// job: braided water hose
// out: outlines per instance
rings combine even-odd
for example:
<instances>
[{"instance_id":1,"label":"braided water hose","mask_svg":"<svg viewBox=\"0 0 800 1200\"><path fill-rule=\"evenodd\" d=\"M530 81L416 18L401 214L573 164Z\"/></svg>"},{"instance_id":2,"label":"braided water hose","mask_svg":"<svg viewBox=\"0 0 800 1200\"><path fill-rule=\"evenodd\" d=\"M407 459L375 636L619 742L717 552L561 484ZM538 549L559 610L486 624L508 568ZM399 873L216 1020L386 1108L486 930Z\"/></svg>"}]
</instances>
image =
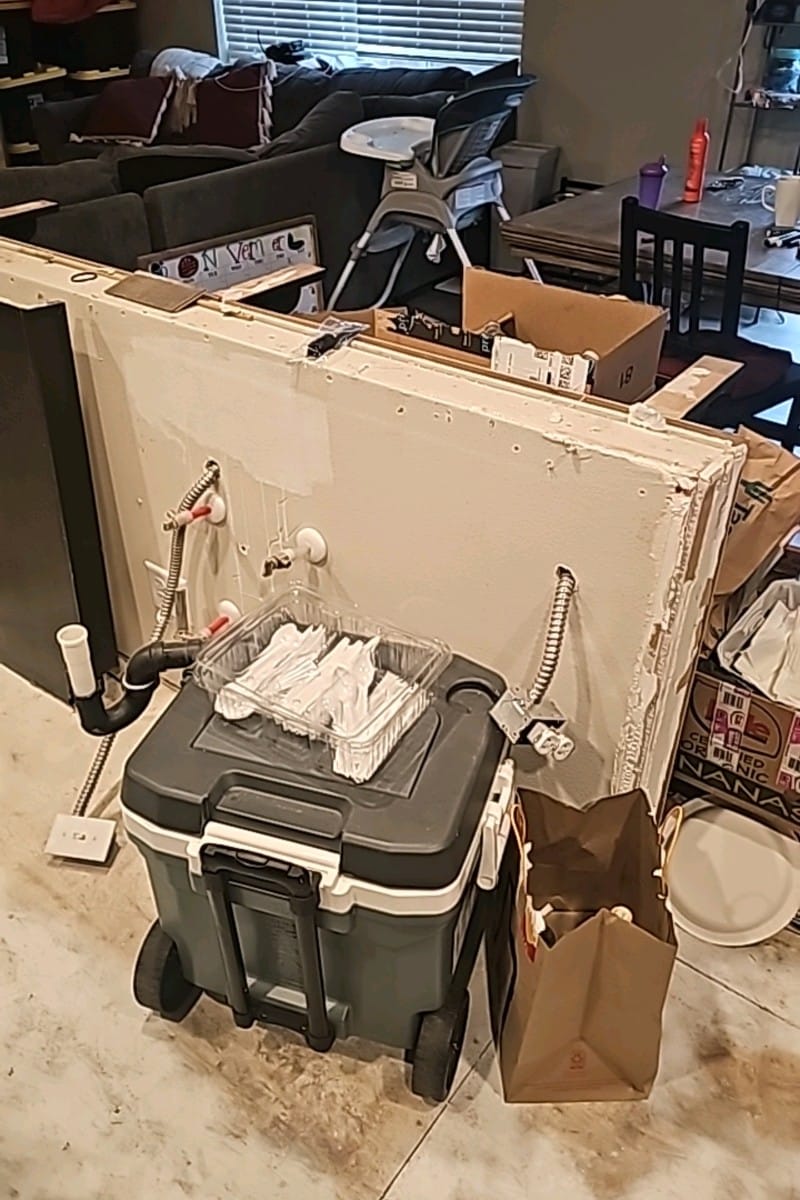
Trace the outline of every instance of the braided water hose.
<instances>
[{"instance_id":1,"label":"braided water hose","mask_svg":"<svg viewBox=\"0 0 800 1200\"><path fill-rule=\"evenodd\" d=\"M576 578L568 568L562 566L557 569L557 580L545 640L545 644L539 669L528 695L528 705L539 704L544 698L550 686L561 656L571 604L576 588Z\"/></svg>"},{"instance_id":2,"label":"braided water hose","mask_svg":"<svg viewBox=\"0 0 800 1200\"><path fill-rule=\"evenodd\" d=\"M163 588L154 626L149 640L154 643L164 636L173 612L182 570L186 527L182 525L172 528L167 577ZM116 738L116 734L108 734L101 739L83 784L73 807L72 816L84 816L95 793ZM220 467L214 460L209 459L202 474L184 495L176 511L181 512L191 509L219 479Z\"/></svg>"}]
</instances>

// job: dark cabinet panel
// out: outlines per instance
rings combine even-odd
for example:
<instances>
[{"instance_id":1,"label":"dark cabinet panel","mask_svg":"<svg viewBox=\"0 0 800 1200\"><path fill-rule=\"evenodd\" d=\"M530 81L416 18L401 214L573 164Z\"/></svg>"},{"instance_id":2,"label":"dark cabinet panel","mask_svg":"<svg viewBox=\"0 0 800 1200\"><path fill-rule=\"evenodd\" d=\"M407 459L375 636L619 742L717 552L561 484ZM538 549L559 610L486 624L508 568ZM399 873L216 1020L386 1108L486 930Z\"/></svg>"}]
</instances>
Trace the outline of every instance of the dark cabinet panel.
<instances>
[{"instance_id":1,"label":"dark cabinet panel","mask_svg":"<svg viewBox=\"0 0 800 1200\"><path fill-rule=\"evenodd\" d=\"M56 696L67 699L66 681L54 634L59 625L79 620L89 628L95 665L99 674L114 668L117 660L113 622L94 492L65 308L61 303L26 309L0 302L0 662Z\"/></svg>"}]
</instances>

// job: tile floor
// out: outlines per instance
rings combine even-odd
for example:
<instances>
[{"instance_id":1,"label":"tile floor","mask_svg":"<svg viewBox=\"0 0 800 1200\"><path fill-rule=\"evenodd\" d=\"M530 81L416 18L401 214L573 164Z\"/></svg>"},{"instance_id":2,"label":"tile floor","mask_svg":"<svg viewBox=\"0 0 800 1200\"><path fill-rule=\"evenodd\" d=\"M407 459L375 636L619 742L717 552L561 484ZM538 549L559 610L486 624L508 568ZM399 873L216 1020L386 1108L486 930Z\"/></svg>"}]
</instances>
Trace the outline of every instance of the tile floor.
<instances>
[{"instance_id":1,"label":"tile floor","mask_svg":"<svg viewBox=\"0 0 800 1200\"><path fill-rule=\"evenodd\" d=\"M800 937L787 934L764 946L729 953L684 939L667 1013L662 1070L651 1101L638 1104L508 1107L500 1101L480 979L476 979L466 1058L450 1103L437 1109L419 1102L406 1091L403 1061L368 1046L344 1044L322 1058L279 1030L236 1032L225 1010L203 1001L182 1027L169 1026L137 1009L130 996L130 967L153 912L142 869L131 846L123 846L110 871L52 864L40 852L54 815L69 804L95 744L80 733L67 709L0 668L0 762L4 832L0 884L0 1200L182 1200L267 1200L285 1195L307 1200L524 1200L786 1200L800 1200ZM106 781L111 786L141 727L122 738Z\"/></svg>"}]
</instances>

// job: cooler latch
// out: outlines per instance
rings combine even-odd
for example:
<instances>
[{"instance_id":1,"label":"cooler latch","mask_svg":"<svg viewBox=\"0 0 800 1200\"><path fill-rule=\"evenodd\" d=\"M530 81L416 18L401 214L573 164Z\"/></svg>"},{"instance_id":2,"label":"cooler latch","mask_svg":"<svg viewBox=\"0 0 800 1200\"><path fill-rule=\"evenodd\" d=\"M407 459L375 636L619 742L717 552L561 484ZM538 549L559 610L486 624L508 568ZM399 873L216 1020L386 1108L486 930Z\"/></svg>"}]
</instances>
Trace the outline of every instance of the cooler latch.
<instances>
[{"instance_id":1,"label":"cooler latch","mask_svg":"<svg viewBox=\"0 0 800 1200\"><path fill-rule=\"evenodd\" d=\"M484 890L493 890L497 883L501 863L511 829L511 807L515 789L515 765L509 757L499 766L492 784L489 800L485 810L477 885Z\"/></svg>"}]
</instances>

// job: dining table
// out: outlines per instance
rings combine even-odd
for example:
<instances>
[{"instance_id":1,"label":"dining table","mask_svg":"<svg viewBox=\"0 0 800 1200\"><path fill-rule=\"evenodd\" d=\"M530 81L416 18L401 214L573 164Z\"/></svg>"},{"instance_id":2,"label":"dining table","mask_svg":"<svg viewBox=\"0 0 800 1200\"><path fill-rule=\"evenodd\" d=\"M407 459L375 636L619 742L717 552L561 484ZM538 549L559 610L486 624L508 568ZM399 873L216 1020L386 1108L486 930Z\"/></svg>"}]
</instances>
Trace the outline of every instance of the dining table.
<instances>
[{"instance_id":1,"label":"dining table","mask_svg":"<svg viewBox=\"0 0 800 1200\"><path fill-rule=\"evenodd\" d=\"M621 200L638 194L638 176L575 196L512 219L501 227L503 238L515 256L530 257L556 281L574 284L591 280L597 285L619 278ZM763 188L783 172L761 168L756 176L732 172L707 174L701 201L693 204L683 203L683 172L674 171L665 178L660 210L692 219L726 225L742 219L750 225L750 231L742 299L744 304L781 311L800 312L800 261L797 248L765 246L765 238L775 217L762 203ZM721 290L724 285L727 258L712 251L705 258L704 278L710 290Z\"/></svg>"}]
</instances>

